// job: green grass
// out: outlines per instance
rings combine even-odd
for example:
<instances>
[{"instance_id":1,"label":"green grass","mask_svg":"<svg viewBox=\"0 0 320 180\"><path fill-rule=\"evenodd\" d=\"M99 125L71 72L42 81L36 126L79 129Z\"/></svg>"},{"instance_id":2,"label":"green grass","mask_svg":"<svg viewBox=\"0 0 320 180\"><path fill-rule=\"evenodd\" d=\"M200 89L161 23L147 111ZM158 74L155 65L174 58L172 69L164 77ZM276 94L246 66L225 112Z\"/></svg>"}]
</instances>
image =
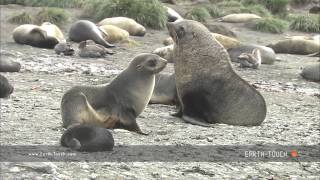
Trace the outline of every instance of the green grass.
<instances>
[{"instance_id":1,"label":"green grass","mask_svg":"<svg viewBox=\"0 0 320 180\"><path fill-rule=\"evenodd\" d=\"M29 13L23 12L23 13L16 15L8 19L10 20L7 20L11 23L18 24L33 24L34 20L34 19Z\"/></svg>"},{"instance_id":2,"label":"green grass","mask_svg":"<svg viewBox=\"0 0 320 180\"><path fill-rule=\"evenodd\" d=\"M210 15L212 17L217 18L215 17L220 17L224 15L224 11L220 8L216 6L211 4L212 5L209 5L205 7Z\"/></svg>"},{"instance_id":3,"label":"green grass","mask_svg":"<svg viewBox=\"0 0 320 180\"><path fill-rule=\"evenodd\" d=\"M28 6L34 6L53 7L59 7L63 8L68 7L72 8L75 7L80 7L84 4L90 2L90 0L1 0L0 3L1 4L18 4Z\"/></svg>"},{"instance_id":4,"label":"green grass","mask_svg":"<svg viewBox=\"0 0 320 180\"><path fill-rule=\"evenodd\" d=\"M312 2L312 0L291 0L290 4L295 5L305 5Z\"/></svg>"},{"instance_id":5,"label":"green grass","mask_svg":"<svg viewBox=\"0 0 320 180\"><path fill-rule=\"evenodd\" d=\"M167 21L167 11L165 7L157 0L109 0L105 1L101 0L96 0L85 5L85 9L86 13L85 16L92 17L96 20L99 21L105 18L110 17L123 16L128 17L134 19L139 23L146 26L156 29L160 29L164 28Z\"/></svg>"},{"instance_id":6,"label":"green grass","mask_svg":"<svg viewBox=\"0 0 320 180\"><path fill-rule=\"evenodd\" d=\"M287 12L287 7L290 1L291 0L264 0L263 3L265 4L266 8L270 10L273 14L286 14Z\"/></svg>"},{"instance_id":7,"label":"green grass","mask_svg":"<svg viewBox=\"0 0 320 180\"><path fill-rule=\"evenodd\" d=\"M285 21L280 19L272 18L263 18L258 20L257 20L253 22L253 26L251 28L258 31L272 33L282 33L288 29L288 23Z\"/></svg>"},{"instance_id":8,"label":"green grass","mask_svg":"<svg viewBox=\"0 0 320 180\"><path fill-rule=\"evenodd\" d=\"M230 0L232 1L222 1L218 3L217 2L217 6L224 7L238 7L242 5L240 1Z\"/></svg>"},{"instance_id":9,"label":"green grass","mask_svg":"<svg viewBox=\"0 0 320 180\"><path fill-rule=\"evenodd\" d=\"M290 29L305 32L311 32L320 33L320 20L318 15L314 15L308 14L306 15L302 15L292 16L291 19L292 19L290 25Z\"/></svg>"},{"instance_id":10,"label":"green grass","mask_svg":"<svg viewBox=\"0 0 320 180\"><path fill-rule=\"evenodd\" d=\"M36 16L36 21L40 24L47 21L48 22L50 22L54 24L60 25L66 23L68 20L68 16L64 9L57 8L45 8L38 12Z\"/></svg>"},{"instance_id":11,"label":"green grass","mask_svg":"<svg viewBox=\"0 0 320 180\"><path fill-rule=\"evenodd\" d=\"M252 13L263 17L267 17L271 16L271 12L262 5L258 4L254 5L249 5L240 7L240 11L243 13Z\"/></svg>"},{"instance_id":12,"label":"green grass","mask_svg":"<svg viewBox=\"0 0 320 180\"><path fill-rule=\"evenodd\" d=\"M196 7L194 8L190 11L186 15L188 19L196 20L197 21L204 22L211 16L207 9L204 7Z\"/></svg>"}]
</instances>

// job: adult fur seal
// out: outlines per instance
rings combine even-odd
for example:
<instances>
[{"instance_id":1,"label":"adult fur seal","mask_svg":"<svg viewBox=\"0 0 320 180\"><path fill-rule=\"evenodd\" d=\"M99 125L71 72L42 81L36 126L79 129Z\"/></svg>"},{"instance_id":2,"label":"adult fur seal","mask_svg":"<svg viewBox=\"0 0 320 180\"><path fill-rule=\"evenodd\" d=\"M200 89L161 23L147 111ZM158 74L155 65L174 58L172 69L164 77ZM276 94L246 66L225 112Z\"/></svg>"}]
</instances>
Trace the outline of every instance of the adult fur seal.
<instances>
[{"instance_id":1,"label":"adult fur seal","mask_svg":"<svg viewBox=\"0 0 320 180\"><path fill-rule=\"evenodd\" d=\"M21 68L21 64L18 62L16 62L12 60L7 57L8 58L1 57L0 62L0 72L19 72Z\"/></svg>"},{"instance_id":2,"label":"adult fur seal","mask_svg":"<svg viewBox=\"0 0 320 180\"><path fill-rule=\"evenodd\" d=\"M294 39L288 39L286 40L282 40L276 43L268 45L268 47L272 48L276 53L299 54L302 55L314 54L313 53L319 52L320 47L320 43L315 41L315 40Z\"/></svg>"},{"instance_id":3,"label":"adult fur seal","mask_svg":"<svg viewBox=\"0 0 320 180\"><path fill-rule=\"evenodd\" d=\"M169 22L173 22L179 20L183 20L182 16L173 9L169 7L166 6L165 8L167 8L168 23Z\"/></svg>"},{"instance_id":4,"label":"adult fur seal","mask_svg":"<svg viewBox=\"0 0 320 180\"><path fill-rule=\"evenodd\" d=\"M276 59L276 55L273 49L272 49L268 47L259 45L251 44L246 44L240 43L240 45L239 46L234 48L230 48L227 50L231 59L231 61L235 62L239 62L239 61L238 57L243 53L251 53L254 49L258 48L261 54L261 63L264 64L272 64L274 63Z\"/></svg>"},{"instance_id":5,"label":"adult fur seal","mask_svg":"<svg viewBox=\"0 0 320 180\"><path fill-rule=\"evenodd\" d=\"M114 145L114 140L112 135L109 131L108 129L101 127L90 125L78 125L71 127L65 131L60 140L61 145L65 147L69 147L75 150L80 151L92 152L103 151L110 151L113 149Z\"/></svg>"},{"instance_id":6,"label":"adult fur seal","mask_svg":"<svg viewBox=\"0 0 320 180\"><path fill-rule=\"evenodd\" d=\"M30 24L26 24L16 27L13 31L13 38L16 43L30 45L36 47L53 49L55 45L59 43L59 41L56 37L50 36L48 36L46 31L39 26Z\"/></svg>"},{"instance_id":7,"label":"adult fur seal","mask_svg":"<svg viewBox=\"0 0 320 180\"><path fill-rule=\"evenodd\" d=\"M106 18L99 22L98 24L99 26L106 25L113 25L125 30L131 35L134 36L144 36L146 32L146 29L142 25L138 23L134 20L130 18L124 17L114 17L110 18Z\"/></svg>"},{"instance_id":8,"label":"adult fur seal","mask_svg":"<svg viewBox=\"0 0 320 180\"><path fill-rule=\"evenodd\" d=\"M176 105L178 101L177 96L175 81L175 74L164 74L160 73L156 75L155 80L155 85L152 96L149 103L152 104L161 104L172 105Z\"/></svg>"},{"instance_id":9,"label":"adult fur seal","mask_svg":"<svg viewBox=\"0 0 320 180\"><path fill-rule=\"evenodd\" d=\"M114 47L114 45L106 41L104 37L107 37L107 34L99 29L95 24L90 21L86 20L81 20L77 21L73 24L72 25L69 31L69 39L75 42L79 42L88 40L92 40L96 43L104 46L105 47Z\"/></svg>"},{"instance_id":10,"label":"adult fur seal","mask_svg":"<svg viewBox=\"0 0 320 180\"><path fill-rule=\"evenodd\" d=\"M140 129L136 121L136 117L144 110L150 99L154 88L155 78L155 74L161 71L166 66L167 61L154 54L144 53L136 56L130 63L128 68L123 71L113 80L108 85L94 86L76 86L65 93L62 99L61 106L61 111L63 124L64 128L74 124L95 124L102 127L109 128L120 128L139 133L144 134Z\"/></svg>"},{"instance_id":11,"label":"adult fur seal","mask_svg":"<svg viewBox=\"0 0 320 180\"><path fill-rule=\"evenodd\" d=\"M8 82L7 78L3 76L0 73L0 98L5 98L9 96L13 91L14 89L12 85Z\"/></svg>"},{"instance_id":12,"label":"adult fur seal","mask_svg":"<svg viewBox=\"0 0 320 180\"><path fill-rule=\"evenodd\" d=\"M301 73L301 76L306 79L308 80L315 81L320 81L320 62L318 62L313 64L312 64L305 67L303 69Z\"/></svg>"},{"instance_id":13,"label":"adult fur seal","mask_svg":"<svg viewBox=\"0 0 320 180\"><path fill-rule=\"evenodd\" d=\"M205 26L198 22L190 20L181 21L167 24L169 32L175 43L174 52L175 61L174 65L177 91L180 107L179 112L175 115L180 117L187 122L198 125L205 126L212 126L212 123L221 123L233 125L253 126L262 124L266 116L266 104L262 95L244 80L237 75L232 68L228 54L221 44L216 41L210 34L210 32Z\"/></svg>"}]
</instances>

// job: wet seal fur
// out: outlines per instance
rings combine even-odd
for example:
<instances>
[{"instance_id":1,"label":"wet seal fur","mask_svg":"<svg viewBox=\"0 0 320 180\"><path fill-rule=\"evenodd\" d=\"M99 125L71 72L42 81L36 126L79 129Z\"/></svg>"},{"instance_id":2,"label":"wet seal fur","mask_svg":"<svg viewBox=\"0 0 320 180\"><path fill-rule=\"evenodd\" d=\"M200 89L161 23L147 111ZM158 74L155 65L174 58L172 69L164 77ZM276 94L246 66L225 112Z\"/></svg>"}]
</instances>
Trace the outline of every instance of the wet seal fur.
<instances>
[{"instance_id":1,"label":"wet seal fur","mask_svg":"<svg viewBox=\"0 0 320 180\"><path fill-rule=\"evenodd\" d=\"M114 146L114 141L113 137L111 133L108 129L101 127L90 125L77 125L67 129L61 137L60 142L62 146L71 148L78 151L92 152L105 151L112 151Z\"/></svg>"},{"instance_id":2,"label":"wet seal fur","mask_svg":"<svg viewBox=\"0 0 320 180\"><path fill-rule=\"evenodd\" d=\"M12 93L14 89L12 85L8 82L7 78L0 74L0 98L7 98L11 93L12 95Z\"/></svg>"},{"instance_id":3,"label":"wet seal fur","mask_svg":"<svg viewBox=\"0 0 320 180\"><path fill-rule=\"evenodd\" d=\"M192 20L185 20L167 24L170 35L175 40L174 55L175 59L174 68L175 68L177 92L180 106L180 110L175 115L182 118L185 121L192 124L210 127L215 123L222 123L231 125L254 126L260 125L264 120L266 116L266 104L262 95L249 84L235 73L231 66L231 63L227 52L220 43L219 43L210 35L210 31L200 23Z\"/></svg>"},{"instance_id":4,"label":"wet seal fur","mask_svg":"<svg viewBox=\"0 0 320 180\"><path fill-rule=\"evenodd\" d=\"M18 62L16 62L8 58L1 57L0 62L0 72L19 72L21 68L21 64Z\"/></svg>"},{"instance_id":5,"label":"wet seal fur","mask_svg":"<svg viewBox=\"0 0 320 180\"><path fill-rule=\"evenodd\" d=\"M158 104L173 105L177 105L178 100L175 82L175 74L164 74L160 73L156 75L155 80L155 85L152 96L149 103L152 104Z\"/></svg>"},{"instance_id":6,"label":"wet seal fur","mask_svg":"<svg viewBox=\"0 0 320 180\"><path fill-rule=\"evenodd\" d=\"M146 53L137 55L130 63L129 66L107 85L93 86L76 86L66 92L63 96L61 103L61 112L63 124L64 127L77 124L94 124L98 126L112 129L119 128L124 129L142 134L146 134L141 131L136 121L136 117L142 112L149 102L154 88L155 78L155 74L160 72L166 66L167 61L154 54Z\"/></svg>"},{"instance_id":7,"label":"wet seal fur","mask_svg":"<svg viewBox=\"0 0 320 180\"><path fill-rule=\"evenodd\" d=\"M17 27L13 30L13 38L16 43L21 44L31 45L31 46L43 48L53 49L55 45L59 43L59 41L56 37L50 36L48 36L46 31L42 28L39 26L31 24L25 24Z\"/></svg>"},{"instance_id":8,"label":"wet seal fur","mask_svg":"<svg viewBox=\"0 0 320 180\"><path fill-rule=\"evenodd\" d=\"M95 24L90 21L86 20L79 20L72 24L70 29L69 32L69 39L75 42L79 42L88 40L92 40L96 43L101 45L105 47L114 47L114 45L106 41L105 38L106 37L108 36L106 32L101 31Z\"/></svg>"}]
</instances>

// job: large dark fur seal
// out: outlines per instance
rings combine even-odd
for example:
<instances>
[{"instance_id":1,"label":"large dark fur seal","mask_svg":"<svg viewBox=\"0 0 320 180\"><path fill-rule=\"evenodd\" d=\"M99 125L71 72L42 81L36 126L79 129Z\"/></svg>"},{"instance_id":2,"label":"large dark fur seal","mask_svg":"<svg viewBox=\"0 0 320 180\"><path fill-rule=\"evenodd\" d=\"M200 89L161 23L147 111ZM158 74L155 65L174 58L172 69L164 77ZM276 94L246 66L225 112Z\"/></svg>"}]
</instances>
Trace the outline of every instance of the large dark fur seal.
<instances>
[{"instance_id":1,"label":"large dark fur seal","mask_svg":"<svg viewBox=\"0 0 320 180\"><path fill-rule=\"evenodd\" d=\"M184 20L178 22L168 23L168 30L175 43L174 46L174 65L176 77L177 92L180 105L180 110L176 115L180 117L187 122L198 125L205 126L212 126L212 123L223 123L233 125L253 126L260 125L264 120L266 116L266 104L262 95L248 83L237 75L232 68L228 54L221 44L216 41L212 36L207 28L198 22L190 20Z\"/></svg>"}]
</instances>

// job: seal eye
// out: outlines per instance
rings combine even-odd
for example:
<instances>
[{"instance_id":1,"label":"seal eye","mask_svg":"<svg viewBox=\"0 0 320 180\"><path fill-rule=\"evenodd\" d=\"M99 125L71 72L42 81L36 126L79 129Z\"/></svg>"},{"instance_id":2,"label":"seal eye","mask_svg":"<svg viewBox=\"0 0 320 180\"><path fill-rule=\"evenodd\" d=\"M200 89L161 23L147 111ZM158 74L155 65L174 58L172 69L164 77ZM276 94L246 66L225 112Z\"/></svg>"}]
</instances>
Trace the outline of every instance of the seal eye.
<instances>
[{"instance_id":1,"label":"seal eye","mask_svg":"<svg viewBox=\"0 0 320 180\"><path fill-rule=\"evenodd\" d=\"M177 34L178 38L182 38L185 34L185 30L183 26L180 26L177 32Z\"/></svg>"},{"instance_id":2,"label":"seal eye","mask_svg":"<svg viewBox=\"0 0 320 180\"><path fill-rule=\"evenodd\" d=\"M152 59L153 60L148 61L148 66L153 67L157 66L156 65L156 60Z\"/></svg>"}]
</instances>

